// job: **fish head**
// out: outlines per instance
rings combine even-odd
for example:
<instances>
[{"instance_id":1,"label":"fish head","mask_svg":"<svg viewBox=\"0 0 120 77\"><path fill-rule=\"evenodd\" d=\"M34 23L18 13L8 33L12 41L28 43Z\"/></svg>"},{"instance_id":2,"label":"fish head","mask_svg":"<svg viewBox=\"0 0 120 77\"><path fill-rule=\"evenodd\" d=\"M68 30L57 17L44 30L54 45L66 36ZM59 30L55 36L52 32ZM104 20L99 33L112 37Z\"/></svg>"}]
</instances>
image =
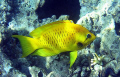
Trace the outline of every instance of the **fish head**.
<instances>
[{"instance_id":1,"label":"fish head","mask_svg":"<svg viewBox=\"0 0 120 77\"><path fill-rule=\"evenodd\" d=\"M86 46L91 43L91 42L95 40L96 37L93 33L89 32L86 34L85 35L86 37L84 42L82 43Z\"/></svg>"},{"instance_id":2,"label":"fish head","mask_svg":"<svg viewBox=\"0 0 120 77\"><path fill-rule=\"evenodd\" d=\"M79 50L85 47L91 43L91 42L95 40L96 36L85 28L86 29L83 29L81 33L80 31L77 35L76 46L78 47L78 51Z\"/></svg>"}]
</instances>

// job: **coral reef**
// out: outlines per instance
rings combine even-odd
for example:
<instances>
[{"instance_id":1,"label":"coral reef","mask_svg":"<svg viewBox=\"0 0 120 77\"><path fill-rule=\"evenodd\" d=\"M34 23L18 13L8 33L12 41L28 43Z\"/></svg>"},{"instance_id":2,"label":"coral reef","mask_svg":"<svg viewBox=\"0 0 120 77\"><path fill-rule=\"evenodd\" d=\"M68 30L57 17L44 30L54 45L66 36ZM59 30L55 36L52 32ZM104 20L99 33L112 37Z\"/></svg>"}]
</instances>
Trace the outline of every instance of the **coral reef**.
<instances>
[{"instance_id":1,"label":"coral reef","mask_svg":"<svg viewBox=\"0 0 120 77\"><path fill-rule=\"evenodd\" d=\"M76 18L76 14L74 19L75 20L80 16L80 18L77 22L77 24L83 25L85 27L97 36L96 40L88 46L82 50L78 51L78 57L75 63L71 69L69 69L69 53L62 53L58 55L50 57L46 57L46 58L38 56L29 56L25 58L21 58L22 52L20 45L20 44L17 39L12 38L11 35L16 34L21 35L25 35L29 36L29 33L36 28L45 24L55 21L62 20L71 19L71 16L66 14L71 13L71 11L66 13L62 13L58 18L56 15L51 15L51 17L44 18L40 19L40 16L46 17L42 15L44 15L48 13L42 14L46 11L43 12L41 8L45 5L46 0L12 0L14 1L8 0L0 0L0 77L97 77L101 76L103 77L111 75L112 76L119 76L120 70L120 51L119 53L120 47L120 26L119 28L120 22L120 0L80 0L78 1L80 2L75 4L79 4L79 8L76 12L71 14L73 18L75 13L78 15L78 11L80 11L80 15ZM67 6L67 3L63 4ZM69 9L73 9L71 6ZM95 53L97 54L93 55L91 55ZM40 10L39 12L37 11ZM91 62L92 59L92 64Z\"/></svg>"},{"instance_id":2,"label":"coral reef","mask_svg":"<svg viewBox=\"0 0 120 77\"><path fill-rule=\"evenodd\" d=\"M87 3L87 0L80 0L81 4L80 5L82 6L80 12L81 10L81 14L80 17L82 17L78 20L77 24L81 24L85 26L87 28L95 33L97 37L95 41L94 42L94 50L90 53L94 53L94 52L98 54L99 55L104 55L104 57L102 61L94 66L94 69L92 69L90 77L95 77L99 76L99 73L103 72L101 71L109 67L111 67L115 70L116 74L120 69L118 66L119 64L120 66L119 58L119 54L120 54L119 50L120 46L119 39L120 37L116 34L116 30L120 30L119 29L115 29L116 26L118 26L114 23L119 23L119 19L120 15L118 14L120 10L119 8L120 6L120 1L116 0L94 0L97 2L95 3L94 4L93 0L89 0L89 3ZM117 64L113 66L115 67L112 66L113 62L111 61L115 60L117 63ZM85 9L90 9L86 11L85 10ZM100 68L102 67L102 69L98 69ZM98 72L98 74L95 73ZM95 4L98 3L97 5ZM88 5L91 4L93 5ZM97 70L96 68L97 65ZM98 40L99 39L101 40Z\"/></svg>"}]
</instances>

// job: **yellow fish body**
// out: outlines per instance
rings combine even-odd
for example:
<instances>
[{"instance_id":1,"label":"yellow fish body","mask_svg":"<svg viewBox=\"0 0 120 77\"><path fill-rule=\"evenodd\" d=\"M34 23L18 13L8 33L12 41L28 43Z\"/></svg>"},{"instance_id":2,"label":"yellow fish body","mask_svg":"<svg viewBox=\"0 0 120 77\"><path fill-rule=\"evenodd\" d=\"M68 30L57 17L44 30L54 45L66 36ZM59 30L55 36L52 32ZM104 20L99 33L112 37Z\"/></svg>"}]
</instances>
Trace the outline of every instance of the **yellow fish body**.
<instances>
[{"instance_id":1,"label":"yellow fish body","mask_svg":"<svg viewBox=\"0 0 120 77\"><path fill-rule=\"evenodd\" d=\"M20 42L23 52L22 58L23 57L25 57L31 54L32 55L37 55L45 57L50 56L56 55L63 52L70 52L70 68L73 65L77 57L77 50L80 50L85 47L89 44L96 38L95 35L88 31L87 29L80 25L72 23L74 22L70 20L64 20L62 21L58 21L51 23L47 24L37 28L30 33L30 36L32 36L32 37L28 37L20 35L13 35L12 37L18 38Z\"/></svg>"}]
</instances>

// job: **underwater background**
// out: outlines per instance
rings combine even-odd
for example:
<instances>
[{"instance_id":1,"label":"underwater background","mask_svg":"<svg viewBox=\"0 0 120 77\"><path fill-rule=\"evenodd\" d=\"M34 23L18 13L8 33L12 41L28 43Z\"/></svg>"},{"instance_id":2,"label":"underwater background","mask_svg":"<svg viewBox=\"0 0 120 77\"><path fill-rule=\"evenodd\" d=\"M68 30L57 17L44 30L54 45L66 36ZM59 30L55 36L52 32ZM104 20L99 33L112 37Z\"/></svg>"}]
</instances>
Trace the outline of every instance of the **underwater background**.
<instances>
[{"instance_id":1,"label":"underwater background","mask_svg":"<svg viewBox=\"0 0 120 77\"><path fill-rule=\"evenodd\" d=\"M120 77L120 0L0 0L0 77L109 77L107 76L114 77ZM85 48L81 50L78 51L78 56L73 66L69 70L69 53L63 53L53 56L50 57L32 56L31 55L25 58L21 58L22 54L22 50L19 42L17 39L10 37L15 34L18 35L22 35L29 36L29 33L35 29L36 28L45 24L61 20L69 20L67 19L72 20L76 23L81 25L87 28L88 30L96 35L96 39L89 45Z\"/></svg>"}]
</instances>

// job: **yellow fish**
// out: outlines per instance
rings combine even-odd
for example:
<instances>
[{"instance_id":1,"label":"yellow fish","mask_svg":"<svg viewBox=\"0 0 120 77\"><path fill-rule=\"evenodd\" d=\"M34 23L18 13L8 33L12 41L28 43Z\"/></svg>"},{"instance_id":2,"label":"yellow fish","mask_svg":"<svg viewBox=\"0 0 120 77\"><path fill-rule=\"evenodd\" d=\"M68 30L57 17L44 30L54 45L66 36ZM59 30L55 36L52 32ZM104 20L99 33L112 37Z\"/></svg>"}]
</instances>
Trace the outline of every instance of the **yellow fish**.
<instances>
[{"instance_id":1,"label":"yellow fish","mask_svg":"<svg viewBox=\"0 0 120 77\"><path fill-rule=\"evenodd\" d=\"M31 37L24 36L20 35L12 35L12 37L18 38L20 42L23 52L22 58L23 57L25 57L31 54L32 55L37 55L45 57L50 56L56 55L63 52L70 52L70 68L73 65L77 57L77 50L80 50L85 47L93 41L96 37L96 36L87 30L87 29L80 25L76 24L74 24L72 20L64 20L62 21L58 21L41 26L32 31L30 34Z\"/></svg>"}]
</instances>

